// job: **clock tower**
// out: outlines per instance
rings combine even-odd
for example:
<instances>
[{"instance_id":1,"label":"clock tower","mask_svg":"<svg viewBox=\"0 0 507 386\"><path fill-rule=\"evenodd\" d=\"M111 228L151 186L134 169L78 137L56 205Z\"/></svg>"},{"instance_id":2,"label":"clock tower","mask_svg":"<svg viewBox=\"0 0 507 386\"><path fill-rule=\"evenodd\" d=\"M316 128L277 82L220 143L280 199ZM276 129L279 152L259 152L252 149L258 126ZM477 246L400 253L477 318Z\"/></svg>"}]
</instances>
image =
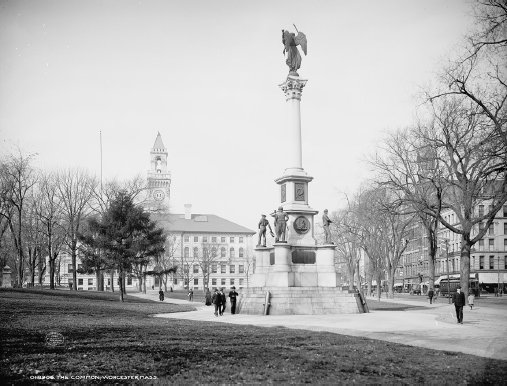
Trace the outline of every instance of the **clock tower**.
<instances>
[{"instance_id":1,"label":"clock tower","mask_svg":"<svg viewBox=\"0 0 507 386\"><path fill-rule=\"evenodd\" d=\"M150 152L150 169L147 178L150 200L152 200L156 206L164 206L168 207L170 194L171 175L167 168L167 150L162 141L160 133L158 134L153 147Z\"/></svg>"}]
</instances>

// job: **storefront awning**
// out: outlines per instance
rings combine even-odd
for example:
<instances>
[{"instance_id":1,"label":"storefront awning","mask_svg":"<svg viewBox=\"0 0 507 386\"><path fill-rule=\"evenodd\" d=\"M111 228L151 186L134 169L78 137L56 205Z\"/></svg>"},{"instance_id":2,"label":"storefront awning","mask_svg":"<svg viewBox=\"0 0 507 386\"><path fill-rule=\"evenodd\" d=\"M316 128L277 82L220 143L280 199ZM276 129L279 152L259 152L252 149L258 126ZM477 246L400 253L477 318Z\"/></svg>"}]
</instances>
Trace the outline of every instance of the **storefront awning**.
<instances>
[{"instance_id":1,"label":"storefront awning","mask_svg":"<svg viewBox=\"0 0 507 386\"><path fill-rule=\"evenodd\" d=\"M479 272L479 282L482 283L492 283L490 284L498 283L499 280L501 284L502 283L505 282L505 274L503 273L499 273L501 274L489 272L489 273L484 272Z\"/></svg>"}]
</instances>

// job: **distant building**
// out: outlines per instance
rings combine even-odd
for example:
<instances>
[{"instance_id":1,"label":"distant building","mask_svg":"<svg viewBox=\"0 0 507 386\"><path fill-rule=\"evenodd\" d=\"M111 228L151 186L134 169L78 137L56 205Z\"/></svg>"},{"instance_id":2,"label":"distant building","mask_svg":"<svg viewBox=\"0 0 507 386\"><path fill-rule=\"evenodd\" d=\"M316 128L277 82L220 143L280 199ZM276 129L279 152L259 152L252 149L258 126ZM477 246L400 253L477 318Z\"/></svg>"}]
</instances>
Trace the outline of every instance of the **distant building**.
<instances>
[{"instance_id":1,"label":"distant building","mask_svg":"<svg viewBox=\"0 0 507 386\"><path fill-rule=\"evenodd\" d=\"M482 291L493 292L495 288L507 288L507 205L504 205L502 210L497 213L495 219L484 237L473 246L470 255L470 274L477 276ZM396 285L409 290L415 285L423 284L428 285L428 272L429 268L428 257L428 241L426 232L420 223L414 223L408 245L401 259L396 279ZM435 280L448 275L460 275L460 260L461 236L440 225L437 232L440 246L435 263ZM459 227L458 220L454 211L448 210L442 214L445 220L451 224ZM474 232L476 235L485 223L475 225ZM484 205L478 205L477 214L484 213ZM448 254L445 246L447 242Z\"/></svg>"},{"instance_id":2,"label":"distant building","mask_svg":"<svg viewBox=\"0 0 507 386\"><path fill-rule=\"evenodd\" d=\"M188 204L185 207L185 214L168 214L163 210L151 216L159 225L165 229L168 235L165 256L161 258L172 265L178 267L177 273L170 276L166 285L175 289L192 288L200 291L207 286L211 289L221 287L229 288L233 286L239 288L248 287L248 280L254 269L253 250L253 236L256 232L213 214L191 214L192 205ZM147 183L151 208L156 207L164 209L169 207L171 175L167 168L168 153L163 143L159 132L150 153L150 169L147 174ZM72 281L73 271L82 267L78 256L77 267L73 267L70 254L62 251L57 271L57 283L67 287ZM97 290L96 274L88 275L77 273L78 290ZM209 283L203 283L202 256L203 248L216 249L215 254L207 260L210 266ZM104 273L104 287L107 291L113 285L117 290L117 274L112 277ZM126 275L126 290L137 290L138 284L137 279L132 275ZM146 288L159 287L158 277L146 276ZM49 269L45 278L45 284L49 283ZM155 265L147 268L153 270Z\"/></svg>"},{"instance_id":3,"label":"distant building","mask_svg":"<svg viewBox=\"0 0 507 386\"><path fill-rule=\"evenodd\" d=\"M249 278L254 269L253 249L254 247L253 236L256 232L220 217L212 214L191 214L192 205L188 204L185 207L185 214L154 215L154 218L166 229L173 254L170 258L173 262L172 265L178 266L178 274L172 275L170 285L179 289L188 287L201 290L206 287L213 288L224 287L229 288L233 286L237 288L247 287ZM203 269L207 264L210 268L209 283L203 283ZM208 249L206 256L204 249Z\"/></svg>"}]
</instances>

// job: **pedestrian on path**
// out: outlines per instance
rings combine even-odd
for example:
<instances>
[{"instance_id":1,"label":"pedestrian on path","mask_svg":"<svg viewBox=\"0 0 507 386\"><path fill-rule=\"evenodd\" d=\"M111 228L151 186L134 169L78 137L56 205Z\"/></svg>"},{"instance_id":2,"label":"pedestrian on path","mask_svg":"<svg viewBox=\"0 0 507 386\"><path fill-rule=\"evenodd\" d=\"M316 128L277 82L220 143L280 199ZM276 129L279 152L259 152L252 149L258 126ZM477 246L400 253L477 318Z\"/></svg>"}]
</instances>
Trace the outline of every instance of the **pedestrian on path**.
<instances>
[{"instance_id":1,"label":"pedestrian on path","mask_svg":"<svg viewBox=\"0 0 507 386\"><path fill-rule=\"evenodd\" d=\"M226 307L226 296L224 292L223 293L224 289L222 286L220 289L219 295L220 299L220 317L221 315L222 317Z\"/></svg>"},{"instance_id":2,"label":"pedestrian on path","mask_svg":"<svg viewBox=\"0 0 507 386\"><path fill-rule=\"evenodd\" d=\"M231 287L231 290L228 295L230 300L231 306L231 314L235 314L236 307L236 303L238 294L235 290L235 286Z\"/></svg>"},{"instance_id":3,"label":"pedestrian on path","mask_svg":"<svg viewBox=\"0 0 507 386\"><path fill-rule=\"evenodd\" d=\"M205 304L206 306L210 306L212 303L212 296L210 292L209 288L206 289L205 298Z\"/></svg>"},{"instance_id":4,"label":"pedestrian on path","mask_svg":"<svg viewBox=\"0 0 507 386\"><path fill-rule=\"evenodd\" d=\"M216 317L219 314L221 305L221 298L217 289L215 289L212 298L212 304L214 304L215 311L214 314Z\"/></svg>"},{"instance_id":5,"label":"pedestrian on path","mask_svg":"<svg viewBox=\"0 0 507 386\"><path fill-rule=\"evenodd\" d=\"M463 308L466 303L465 298L465 296L463 292L461 292L461 286L457 286L457 292L453 294L452 302L454 303L456 312L457 322L458 323L463 324Z\"/></svg>"},{"instance_id":6,"label":"pedestrian on path","mask_svg":"<svg viewBox=\"0 0 507 386\"><path fill-rule=\"evenodd\" d=\"M189 301L192 302L193 300L193 291L190 287L189 289L188 296L189 297Z\"/></svg>"},{"instance_id":7,"label":"pedestrian on path","mask_svg":"<svg viewBox=\"0 0 507 386\"><path fill-rule=\"evenodd\" d=\"M160 289L159 292L159 299L160 301L164 301L164 293L162 289Z\"/></svg>"},{"instance_id":8,"label":"pedestrian on path","mask_svg":"<svg viewBox=\"0 0 507 386\"><path fill-rule=\"evenodd\" d=\"M432 288L430 288L428 292L428 297L430 301L430 304L432 304L432 301L434 296L434 292Z\"/></svg>"},{"instance_id":9,"label":"pedestrian on path","mask_svg":"<svg viewBox=\"0 0 507 386\"><path fill-rule=\"evenodd\" d=\"M468 297L468 305L469 305L471 310L473 309L475 296L473 292L471 291Z\"/></svg>"}]
</instances>

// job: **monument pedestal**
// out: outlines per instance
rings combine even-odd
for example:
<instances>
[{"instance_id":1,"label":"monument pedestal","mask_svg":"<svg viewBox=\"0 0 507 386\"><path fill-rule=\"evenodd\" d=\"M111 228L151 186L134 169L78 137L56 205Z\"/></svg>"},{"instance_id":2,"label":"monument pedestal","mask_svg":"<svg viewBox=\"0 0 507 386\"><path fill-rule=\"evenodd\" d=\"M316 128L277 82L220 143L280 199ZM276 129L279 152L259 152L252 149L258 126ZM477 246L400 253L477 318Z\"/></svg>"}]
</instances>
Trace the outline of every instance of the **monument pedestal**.
<instances>
[{"instance_id":1,"label":"monument pedestal","mask_svg":"<svg viewBox=\"0 0 507 386\"><path fill-rule=\"evenodd\" d=\"M334 245L330 244L315 246L305 246L291 245L287 243L277 243L272 247L256 247L255 252L257 264L255 272L250 279L250 287L241 290L237 309L238 313L263 315L266 292L270 291L271 297L269 315L298 314L319 314L360 313L365 311L358 294L351 293L338 287L338 281L334 263Z\"/></svg>"}]
</instances>

